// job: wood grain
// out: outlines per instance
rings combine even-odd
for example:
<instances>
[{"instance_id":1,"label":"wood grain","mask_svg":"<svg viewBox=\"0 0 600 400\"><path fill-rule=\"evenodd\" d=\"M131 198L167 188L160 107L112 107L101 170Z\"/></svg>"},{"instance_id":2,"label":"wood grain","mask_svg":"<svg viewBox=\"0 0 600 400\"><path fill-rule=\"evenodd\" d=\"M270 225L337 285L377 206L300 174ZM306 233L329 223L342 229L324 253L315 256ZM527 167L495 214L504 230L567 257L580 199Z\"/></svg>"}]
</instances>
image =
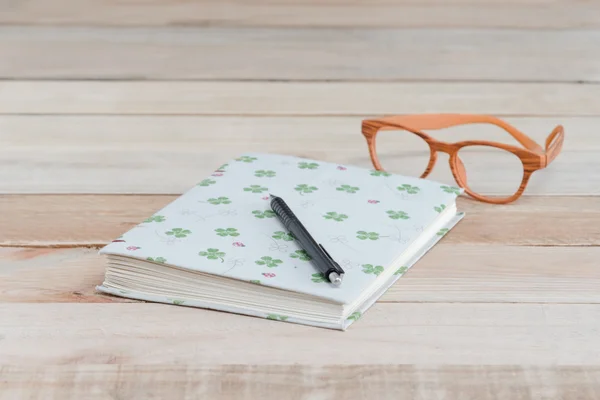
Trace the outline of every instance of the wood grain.
<instances>
[{"instance_id":1,"label":"wood grain","mask_svg":"<svg viewBox=\"0 0 600 400\"><path fill-rule=\"evenodd\" d=\"M308 0L282 0L276 1L256 0L240 2L232 1L206 0L190 2L170 1L147 1L126 2L83 0L55 0L51 4L43 0L30 0L26 2L6 2L0 10L0 23L9 24L37 25L132 26L225 26L266 27L359 27L472 28L546 28L553 29L576 28L600 28L600 7L596 1L546 1L532 0L520 2L476 1L445 1L441 0L422 2L399 0L372 1L363 3L348 0L320 2Z\"/></svg>"},{"instance_id":2,"label":"wood grain","mask_svg":"<svg viewBox=\"0 0 600 400\"><path fill-rule=\"evenodd\" d=\"M564 116L599 116L600 108L596 100L600 97L600 85L559 83L443 82L232 82L224 81L187 82L126 81L122 82L98 81L16 81L0 81L0 114L68 114L169 115L323 115L354 115L364 117L375 115L441 112L458 113L478 113L498 115L559 117Z\"/></svg>"},{"instance_id":3,"label":"wood grain","mask_svg":"<svg viewBox=\"0 0 600 400\"><path fill-rule=\"evenodd\" d=\"M290 400L311 399L452 399L495 400L500 399L523 400L556 399L593 399L600 396L600 368L575 366L495 366L483 365L463 366L447 365L441 366L399 365L327 365L321 366L299 365L201 365L197 364L177 365L72 365L34 366L12 366L0 367L0 399L37 398L52 399L83 398L92 400L141 398L148 399L196 399L199 394L208 399L264 400L285 398Z\"/></svg>"},{"instance_id":4,"label":"wood grain","mask_svg":"<svg viewBox=\"0 0 600 400\"><path fill-rule=\"evenodd\" d=\"M600 256L600 247L521 247L502 245L487 246L455 244L445 240L434 248L413 268L385 293L379 302L415 302L452 303L463 302L488 303L600 303L600 272L597 267L597 261ZM128 299L100 294L94 288L104 280L105 260L93 249L60 249L0 248L0 303L104 303L135 302Z\"/></svg>"},{"instance_id":5,"label":"wood grain","mask_svg":"<svg viewBox=\"0 0 600 400\"><path fill-rule=\"evenodd\" d=\"M91 195L0 195L0 226L9 228L0 230L0 246L100 246L109 242L174 200L178 196ZM458 209L467 213L467 217L443 240L448 243L559 246L600 246L600 197L549 197L525 196L513 204L502 206L493 206L465 198L459 198Z\"/></svg>"},{"instance_id":6,"label":"wood grain","mask_svg":"<svg viewBox=\"0 0 600 400\"><path fill-rule=\"evenodd\" d=\"M201 118L61 116L0 116L0 166L0 193L182 193L211 173L218 166L246 152L252 151L288 154L372 168L366 143L360 132L360 119L329 117L297 118L285 117L205 117ZM594 134L599 118L555 118L517 118L507 120L542 143L557 123L565 124L566 136L563 152L550 167L535 173L529 183L525 195L553 194L600 195L600 186L592 183L600 181L600 137ZM506 160L502 158L492 162L483 157L468 164L469 178L479 192L494 195L513 193L521 180L520 176L502 173ZM509 135L499 129L488 129L478 126L433 132L432 136L448 142L477 139L516 143ZM400 152L383 165L391 171L403 173L426 165L427 157L408 160L401 151L414 142L409 136L397 133L387 149ZM438 162L429 178L448 184L455 184L444 155L440 155Z\"/></svg>"},{"instance_id":7,"label":"wood grain","mask_svg":"<svg viewBox=\"0 0 600 400\"><path fill-rule=\"evenodd\" d=\"M342 332L212 311L147 303L75 304L56 303L52 304L0 304L0 336L0 358L6 364L26 365L87 364L190 364L219 365L230 364L293 365L297 363L319 366L335 363L341 365L397 364L442 365L481 365L600 366L600 305L530 304L488 304L378 303L346 332Z\"/></svg>"},{"instance_id":8,"label":"wood grain","mask_svg":"<svg viewBox=\"0 0 600 400\"><path fill-rule=\"evenodd\" d=\"M600 82L600 30L560 30L460 29L454 30L319 28L115 28L2 26L0 30L0 55L0 79L153 79L176 80L186 79L283 80L370 80L374 81L417 80L592 82Z\"/></svg>"}]
</instances>

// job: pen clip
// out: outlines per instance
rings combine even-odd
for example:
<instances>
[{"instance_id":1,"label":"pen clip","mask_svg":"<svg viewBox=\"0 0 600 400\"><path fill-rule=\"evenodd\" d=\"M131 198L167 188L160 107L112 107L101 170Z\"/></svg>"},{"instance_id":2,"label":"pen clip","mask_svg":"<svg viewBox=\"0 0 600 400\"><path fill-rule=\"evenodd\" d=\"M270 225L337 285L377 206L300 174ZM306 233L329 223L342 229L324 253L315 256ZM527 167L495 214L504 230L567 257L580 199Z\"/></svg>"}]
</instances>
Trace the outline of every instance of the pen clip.
<instances>
[{"instance_id":1,"label":"pen clip","mask_svg":"<svg viewBox=\"0 0 600 400\"><path fill-rule=\"evenodd\" d=\"M324 253L332 263L338 273L343 275L345 273L324 247L322 244L319 244L319 246Z\"/></svg>"}]
</instances>

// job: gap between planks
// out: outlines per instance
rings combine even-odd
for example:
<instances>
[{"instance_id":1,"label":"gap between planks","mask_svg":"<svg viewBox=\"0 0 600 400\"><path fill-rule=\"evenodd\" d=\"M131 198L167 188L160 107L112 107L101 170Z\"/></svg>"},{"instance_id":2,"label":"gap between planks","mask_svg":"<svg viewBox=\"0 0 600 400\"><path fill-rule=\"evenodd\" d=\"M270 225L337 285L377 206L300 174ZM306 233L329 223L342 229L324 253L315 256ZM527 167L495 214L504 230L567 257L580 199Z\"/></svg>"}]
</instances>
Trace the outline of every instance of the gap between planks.
<instances>
[{"instance_id":1,"label":"gap between planks","mask_svg":"<svg viewBox=\"0 0 600 400\"><path fill-rule=\"evenodd\" d=\"M377 302L462 303L565 303L575 304L600 303L600 271L597 267L597 261L600 257L600 248L572 247L518 247L506 245L472 245L451 243L444 240L429 252L381 297ZM109 303L136 302L129 299L106 295L96 292L95 287L104 281L105 259L92 249L50 249L0 248L0 303Z\"/></svg>"},{"instance_id":2,"label":"gap between planks","mask_svg":"<svg viewBox=\"0 0 600 400\"><path fill-rule=\"evenodd\" d=\"M596 50L600 45L600 30L519 30L463 29L245 28L110 28L2 26L0 32L3 39L0 43L0 79L45 79L51 78L112 79L263 79L314 80L466 80L574 82L600 82L600 54Z\"/></svg>"},{"instance_id":3,"label":"gap between planks","mask_svg":"<svg viewBox=\"0 0 600 400\"><path fill-rule=\"evenodd\" d=\"M335 364L319 366L303 365L201 365L190 363L183 365L92 365L8 366L0 367L0 400L32 398L57 399L83 398L91 400L148 398L157 399L194 399L200 393L207 399L267 400L344 399L468 399L487 400L592 399L600 397L600 367L560 366L549 367L525 365L492 366L488 365L447 365L433 366L411 365L343 365Z\"/></svg>"},{"instance_id":4,"label":"gap between planks","mask_svg":"<svg viewBox=\"0 0 600 400\"><path fill-rule=\"evenodd\" d=\"M14 2L0 10L0 23L18 25L102 26L213 27L297 27L382 28L508 28L533 29L600 28L600 4L590 1L541 1L537 0L504 2L458 1L441 0L424 2L401 0L372 1L363 3L352 1L275 1L258 0L239 2L215 0L206 0L191 2L139 2L133 3L90 0L55 0L51 4L43 0L30 0L26 2Z\"/></svg>"}]
</instances>

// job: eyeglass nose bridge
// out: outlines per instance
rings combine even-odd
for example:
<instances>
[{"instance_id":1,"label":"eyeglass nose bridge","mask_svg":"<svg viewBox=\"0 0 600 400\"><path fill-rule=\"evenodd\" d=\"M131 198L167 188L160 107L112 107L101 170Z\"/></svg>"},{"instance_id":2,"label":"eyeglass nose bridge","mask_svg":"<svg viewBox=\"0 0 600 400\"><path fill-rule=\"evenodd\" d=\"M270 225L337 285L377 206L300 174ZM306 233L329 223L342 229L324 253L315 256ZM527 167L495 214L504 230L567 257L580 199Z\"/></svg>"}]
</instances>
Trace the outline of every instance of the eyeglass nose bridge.
<instances>
[{"instance_id":1,"label":"eyeglass nose bridge","mask_svg":"<svg viewBox=\"0 0 600 400\"><path fill-rule=\"evenodd\" d=\"M436 142L431 142L429 143L430 147L433 152L442 152L446 153L450 155L456 152L458 147L454 144L438 141L434 141Z\"/></svg>"}]
</instances>

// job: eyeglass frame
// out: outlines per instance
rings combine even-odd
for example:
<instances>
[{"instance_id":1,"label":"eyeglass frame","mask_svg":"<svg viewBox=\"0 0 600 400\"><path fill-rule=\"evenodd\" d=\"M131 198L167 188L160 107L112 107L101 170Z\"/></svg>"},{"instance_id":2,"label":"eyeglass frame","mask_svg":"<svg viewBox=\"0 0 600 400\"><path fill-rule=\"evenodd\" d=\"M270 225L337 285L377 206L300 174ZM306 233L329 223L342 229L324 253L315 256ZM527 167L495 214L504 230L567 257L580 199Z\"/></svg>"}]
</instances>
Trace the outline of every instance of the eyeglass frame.
<instances>
[{"instance_id":1,"label":"eyeglass frame","mask_svg":"<svg viewBox=\"0 0 600 400\"><path fill-rule=\"evenodd\" d=\"M547 167L561 152L564 140L564 129L562 125L556 126L545 140L545 150L535 141L506 122L496 117L485 115L453 114L417 114L415 115L391 116L374 119L366 119L362 121L362 133L367 142L372 163L376 170L384 171L377 155L376 146L376 134L382 130L404 130L417 135L427 142L430 149L429 163L420 178L426 178L432 170L437 160L437 152L443 152L449 154L449 162L451 171L456 182L468 195L480 201L493 204L506 204L514 201L522 195L533 172ZM497 198L485 196L474 192L468 186L464 165L458 156L458 152L461 148L474 145L494 147L510 152L519 158L523 166L523 177L519 188L512 196L504 198ZM488 123L502 128L521 144L523 148L499 142L478 140L447 143L433 138L420 130L436 130L469 124L484 124Z\"/></svg>"}]
</instances>

